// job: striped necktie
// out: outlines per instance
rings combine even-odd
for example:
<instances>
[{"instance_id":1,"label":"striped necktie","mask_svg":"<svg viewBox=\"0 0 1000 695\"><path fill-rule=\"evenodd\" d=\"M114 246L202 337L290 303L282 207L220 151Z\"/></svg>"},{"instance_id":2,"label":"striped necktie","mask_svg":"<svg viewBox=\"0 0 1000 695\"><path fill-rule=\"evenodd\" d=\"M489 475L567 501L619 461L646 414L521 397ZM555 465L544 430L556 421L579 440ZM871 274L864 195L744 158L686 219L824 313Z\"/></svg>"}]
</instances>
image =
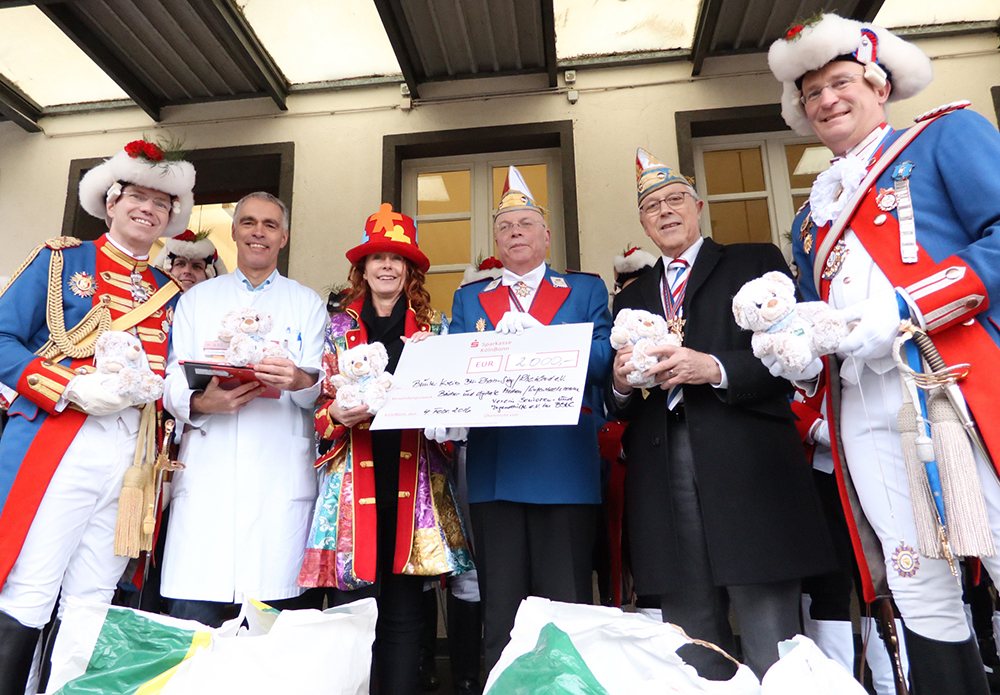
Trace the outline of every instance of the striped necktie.
<instances>
[{"instance_id":1,"label":"striped necktie","mask_svg":"<svg viewBox=\"0 0 1000 695\"><path fill-rule=\"evenodd\" d=\"M682 318L684 297L689 271L689 267L687 261L678 258L670 262L667 268L667 275L663 287L663 297L665 313L668 320ZM678 384L669 390L667 398L667 405L669 410L674 410L683 399L682 387Z\"/></svg>"}]
</instances>

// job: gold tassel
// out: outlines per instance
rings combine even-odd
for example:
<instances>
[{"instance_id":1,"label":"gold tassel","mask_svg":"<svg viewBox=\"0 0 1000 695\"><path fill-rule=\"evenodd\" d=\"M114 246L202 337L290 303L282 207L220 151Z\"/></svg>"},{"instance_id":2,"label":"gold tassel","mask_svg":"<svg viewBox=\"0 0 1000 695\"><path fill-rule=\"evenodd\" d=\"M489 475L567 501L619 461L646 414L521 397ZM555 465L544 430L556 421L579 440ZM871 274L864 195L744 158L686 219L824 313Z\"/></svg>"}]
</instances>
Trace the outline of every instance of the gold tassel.
<instances>
[{"instance_id":1,"label":"gold tassel","mask_svg":"<svg viewBox=\"0 0 1000 695\"><path fill-rule=\"evenodd\" d=\"M156 418L154 416L147 419L147 425L145 433L145 457L143 465L143 508L145 512L141 525L140 540L140 548L144 551L152 551L153 539L153 532L155 528L155 487L156 479L154 467L156 456ZM146 405L145 407L155 412L155 408Z\"/></svg>"},{"instance_id":2,"label":"gold tassel","mask_svg":"<svg viewBox=\"0 0 1000 695\"><path fill-rule=\"evenodd\" d=\"M138 465L133 465L125 472L122 490L120 494L114 545L114 555L134 558L138 558L140 551L140 530L143 505L144 490L143 471L142 467Z\"/></svg>"},{"instance_id":3,"label":"gold tassel","mask_svg":"<svg viewBox=\"0 0 1000 695\"><path fill-rule=\"evenodd\" d=\"M147 437L150 417L154 418L153 423L155 428L155 405L142 406L137 443L132 466L124 473L122 490L120 494L115 534L114 549L115 555L133 558L138 558L143 546L142 532L145 495L152 472L152 466L143 465L147 449Z\"/></svg>"}]
</instances>

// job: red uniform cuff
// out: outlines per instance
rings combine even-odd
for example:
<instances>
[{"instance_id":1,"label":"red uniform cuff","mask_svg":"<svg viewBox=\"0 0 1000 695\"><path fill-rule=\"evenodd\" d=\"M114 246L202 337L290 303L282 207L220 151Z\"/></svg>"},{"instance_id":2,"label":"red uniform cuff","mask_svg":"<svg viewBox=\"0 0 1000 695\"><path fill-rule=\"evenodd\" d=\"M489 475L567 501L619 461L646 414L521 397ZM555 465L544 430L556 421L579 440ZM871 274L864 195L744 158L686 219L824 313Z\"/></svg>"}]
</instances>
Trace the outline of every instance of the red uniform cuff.
<instances>
[{"instance_id":1,"label":"red uniform cuff","mask_svg":"<svg viewBox=\"0 0 1000 695\"><path fill-rule=\"evenodd\" d=\"M928 333L932 334L968 320L988 307L989 301L986 288L976 273L963 261L957 257L952 256L936 266L936 271L915 283L903 288L921 312Z\"/></svg>"},{"instance_id":2,"label":"red uniform cuff","mask_svg":"<svg viewBox=\"0 0 1000 695\"><path fill-rule=\"evenodd\" d=\"M75 371L65 366L47 359L35 358L23 371L16 387L18 393L50 414L56 414L55 406L70 381L78 375Z\"/></svg>"}]
</instances>

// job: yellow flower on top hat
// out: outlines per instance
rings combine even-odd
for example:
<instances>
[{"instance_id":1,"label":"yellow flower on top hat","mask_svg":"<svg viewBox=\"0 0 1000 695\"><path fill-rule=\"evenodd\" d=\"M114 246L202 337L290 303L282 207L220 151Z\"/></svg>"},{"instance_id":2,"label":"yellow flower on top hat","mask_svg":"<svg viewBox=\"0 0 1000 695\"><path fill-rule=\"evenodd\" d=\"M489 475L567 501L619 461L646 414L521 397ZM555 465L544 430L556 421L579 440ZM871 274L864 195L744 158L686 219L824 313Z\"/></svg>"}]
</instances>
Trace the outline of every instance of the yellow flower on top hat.
<instances>
[{"instance_id":1,"label":"yellow flower on top hat","mask_svg":"<svg viewBox=\"0 0 1000 695\"><path fill-rule=\"evenodd\" d=\"M416 223L412 218L402 213L394 212L390 203L382 203L378 212L370 216L366 223L364 236L361 244L347 251L346 256L351 263L355 263L372 253L385 252L398 254L410 260L422 271L426 272L431 267L426 255L418 248Z\"/></svg>"}]
</instances>

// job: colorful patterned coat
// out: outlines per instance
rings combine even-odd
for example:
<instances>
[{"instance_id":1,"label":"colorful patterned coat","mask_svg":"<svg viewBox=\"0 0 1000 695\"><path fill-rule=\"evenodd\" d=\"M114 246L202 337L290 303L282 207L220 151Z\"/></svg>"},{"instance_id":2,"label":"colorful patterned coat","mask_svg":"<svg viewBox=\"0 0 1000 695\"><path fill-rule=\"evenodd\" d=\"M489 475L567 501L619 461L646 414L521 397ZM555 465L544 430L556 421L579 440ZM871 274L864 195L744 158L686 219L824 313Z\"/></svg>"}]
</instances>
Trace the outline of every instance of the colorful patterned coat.
<instances>
[{"instance_id":1,"label":"colorful patterned coat","mask_svg":"<svg viewBox=\"0 0 1000 695\"><path fill-rule=\"evenodd\" d=\"M316 463L327 468L308 538L304 563L299 578L300 587L331 586L343 590L357 589L375 581L377 548L376 534L375 476L369 420L349 429L333 421L328 410L336 391L326 379L316 416L316 427L319 438L331 443L331 448ZM474 567L448 474L450 455L442 445L425 440L422 430L403 430L399 466L399 495L393 573L430 576L450 573L459 574ZM332 316L324 355L324 364L328 375L338 374L337 355L344 350L368 342L365 327L359 318L363 300L358 300L343 313ZM442 333L442 324L420 325L411 307L406 313L404 335L408 337L422 329Z\"/></svg>"}]
</instances>

